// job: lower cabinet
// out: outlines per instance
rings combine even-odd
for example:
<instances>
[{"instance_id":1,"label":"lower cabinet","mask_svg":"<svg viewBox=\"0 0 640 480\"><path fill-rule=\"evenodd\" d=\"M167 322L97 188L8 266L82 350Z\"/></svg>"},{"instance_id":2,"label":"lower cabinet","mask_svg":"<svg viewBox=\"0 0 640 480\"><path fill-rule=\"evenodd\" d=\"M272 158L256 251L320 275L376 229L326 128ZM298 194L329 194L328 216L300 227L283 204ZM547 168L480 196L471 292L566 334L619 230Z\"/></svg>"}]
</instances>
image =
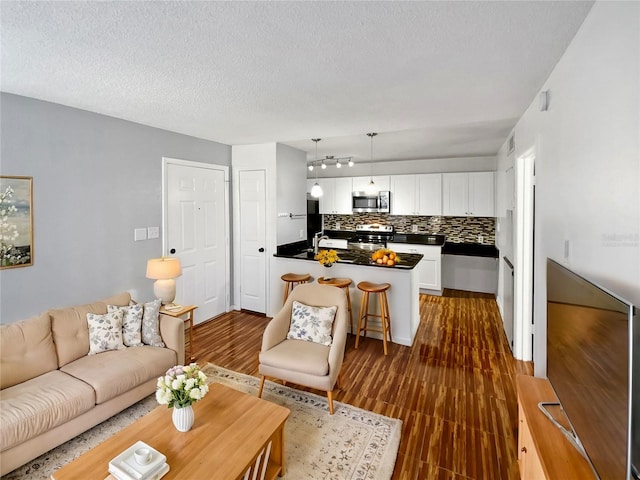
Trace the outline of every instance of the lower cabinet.
<instances>
[{"instance_id":1,"label":"lower cabinet","mask_svg":"<svg viewBox=\"0 0 640 480\"><path fill-rule=\"evenodd\" d=\"M441 247L437 246L401 243L395 243L389 242L386 247L400 254L405 253L422 254L423 257L418 266L418 285L421 290L429 290L431 293L442 294L441 267Z\"/></svg>"}]
</instances>

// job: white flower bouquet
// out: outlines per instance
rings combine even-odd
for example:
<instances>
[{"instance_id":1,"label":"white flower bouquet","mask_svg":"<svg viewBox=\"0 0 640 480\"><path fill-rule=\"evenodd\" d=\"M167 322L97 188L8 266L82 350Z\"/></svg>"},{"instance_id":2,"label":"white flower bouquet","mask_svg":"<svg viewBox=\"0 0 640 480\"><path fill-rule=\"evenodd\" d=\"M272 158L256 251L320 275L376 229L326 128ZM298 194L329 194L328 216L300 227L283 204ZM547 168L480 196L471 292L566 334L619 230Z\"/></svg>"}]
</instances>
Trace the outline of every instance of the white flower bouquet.
<instances>
[{"instance_id":1,"label":"white flower bouquet","mask_svg":"<svg viewBox=\"0 0 640 480\"><path fill-rule=\"evenodd\" d=\"M196 363L192 363L187 366L179 365L171 368L167 371L164 377L159 377L157 382L156 399L160 405L168 405L168 408L174 407L183 408L191 405L204 397L208 391L207 378Z\"/></svg>"}]
</instances>

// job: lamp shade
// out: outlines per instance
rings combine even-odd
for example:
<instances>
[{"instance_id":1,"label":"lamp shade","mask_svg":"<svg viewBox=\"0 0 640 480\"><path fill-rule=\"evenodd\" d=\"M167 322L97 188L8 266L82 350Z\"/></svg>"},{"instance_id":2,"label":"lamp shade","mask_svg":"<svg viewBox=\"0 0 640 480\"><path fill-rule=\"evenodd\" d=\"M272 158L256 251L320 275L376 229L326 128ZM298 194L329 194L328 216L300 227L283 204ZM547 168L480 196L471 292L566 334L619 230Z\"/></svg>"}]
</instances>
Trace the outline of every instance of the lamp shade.
<instances>
[{"instance_id":1,"label":"lamp shade","mask_svg":"<svg viewBox=\"0 0 640 480\"><path fill-rule=\"evenodd\" d=\"M163 257L161 258L149 259L147 263L146 276L147 278L159 280L172 279L181 275L181 266L179 258L167 257Z\"/></svg>"}]
</instances>

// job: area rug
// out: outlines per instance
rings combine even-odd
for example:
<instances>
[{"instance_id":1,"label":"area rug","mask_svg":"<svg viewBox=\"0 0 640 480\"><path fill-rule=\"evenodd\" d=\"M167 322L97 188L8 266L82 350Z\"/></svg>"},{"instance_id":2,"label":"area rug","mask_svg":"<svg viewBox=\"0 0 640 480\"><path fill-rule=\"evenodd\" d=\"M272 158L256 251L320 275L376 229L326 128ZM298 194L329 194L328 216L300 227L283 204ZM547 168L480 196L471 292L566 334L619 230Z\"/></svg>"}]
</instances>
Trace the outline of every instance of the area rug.
<instances>
[{"instance_id":1,"label":"area rug","mask_svg":"<svg viewBox=\"0 0 640 480\"><path fill-rule=\"evenodd\" d=\"M291 414L285 426L285 446L287 462L286 480L318 479L335 480L382 480L391 478L400 442L401 421L334 401L335 415L328 414L327 398L266 381L263 393L263 398L291 409ZM32 461L1 479L48 479L53 472L86 451L92 448L156 407L157 403L152 395L99 425ZM208 363L203 370L212 382L218 382L249 394L256 395L259 382L257 378L228 370Z\"/></svg>"}]
</instances>

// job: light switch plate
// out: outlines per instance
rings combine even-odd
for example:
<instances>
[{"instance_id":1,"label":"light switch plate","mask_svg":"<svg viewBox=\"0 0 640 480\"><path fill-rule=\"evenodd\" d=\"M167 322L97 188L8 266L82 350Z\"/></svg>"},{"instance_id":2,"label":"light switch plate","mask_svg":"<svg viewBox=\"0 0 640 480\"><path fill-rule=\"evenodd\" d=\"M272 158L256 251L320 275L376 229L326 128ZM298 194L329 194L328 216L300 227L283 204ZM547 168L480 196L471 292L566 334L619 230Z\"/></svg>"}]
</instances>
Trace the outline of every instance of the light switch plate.
<instances>
[{"instance_id":1,"label":"light switch plate","mask_svg":"<svg viewBox=\"0 0 640 480\"><path fill-rule=\"evenodd\" d=\"M154 239L159 238L159 227L148 227L147 232L148 230L148 239Z\"/></svg>"},{"instance_id":2,"label":"light switch plate","mask_svg":"<svg viewBox=\"0 0 640 480\"><path fill-rule=\"evenodd\" d=\"M134 230L134 241L142 241L147 239L147 229L145 228L137 228L135 229Z\"/></svg>"},{"instance_id":3,"label":"light switch plate","mask_svg":"<svg viewBox=\"0 0 640 480\"><path fill-rule=\"evenodd\" d=\"M412 225L412 231L413 233L417 233L418 231L418 225Z\"/></svg>"}]
</instances>

